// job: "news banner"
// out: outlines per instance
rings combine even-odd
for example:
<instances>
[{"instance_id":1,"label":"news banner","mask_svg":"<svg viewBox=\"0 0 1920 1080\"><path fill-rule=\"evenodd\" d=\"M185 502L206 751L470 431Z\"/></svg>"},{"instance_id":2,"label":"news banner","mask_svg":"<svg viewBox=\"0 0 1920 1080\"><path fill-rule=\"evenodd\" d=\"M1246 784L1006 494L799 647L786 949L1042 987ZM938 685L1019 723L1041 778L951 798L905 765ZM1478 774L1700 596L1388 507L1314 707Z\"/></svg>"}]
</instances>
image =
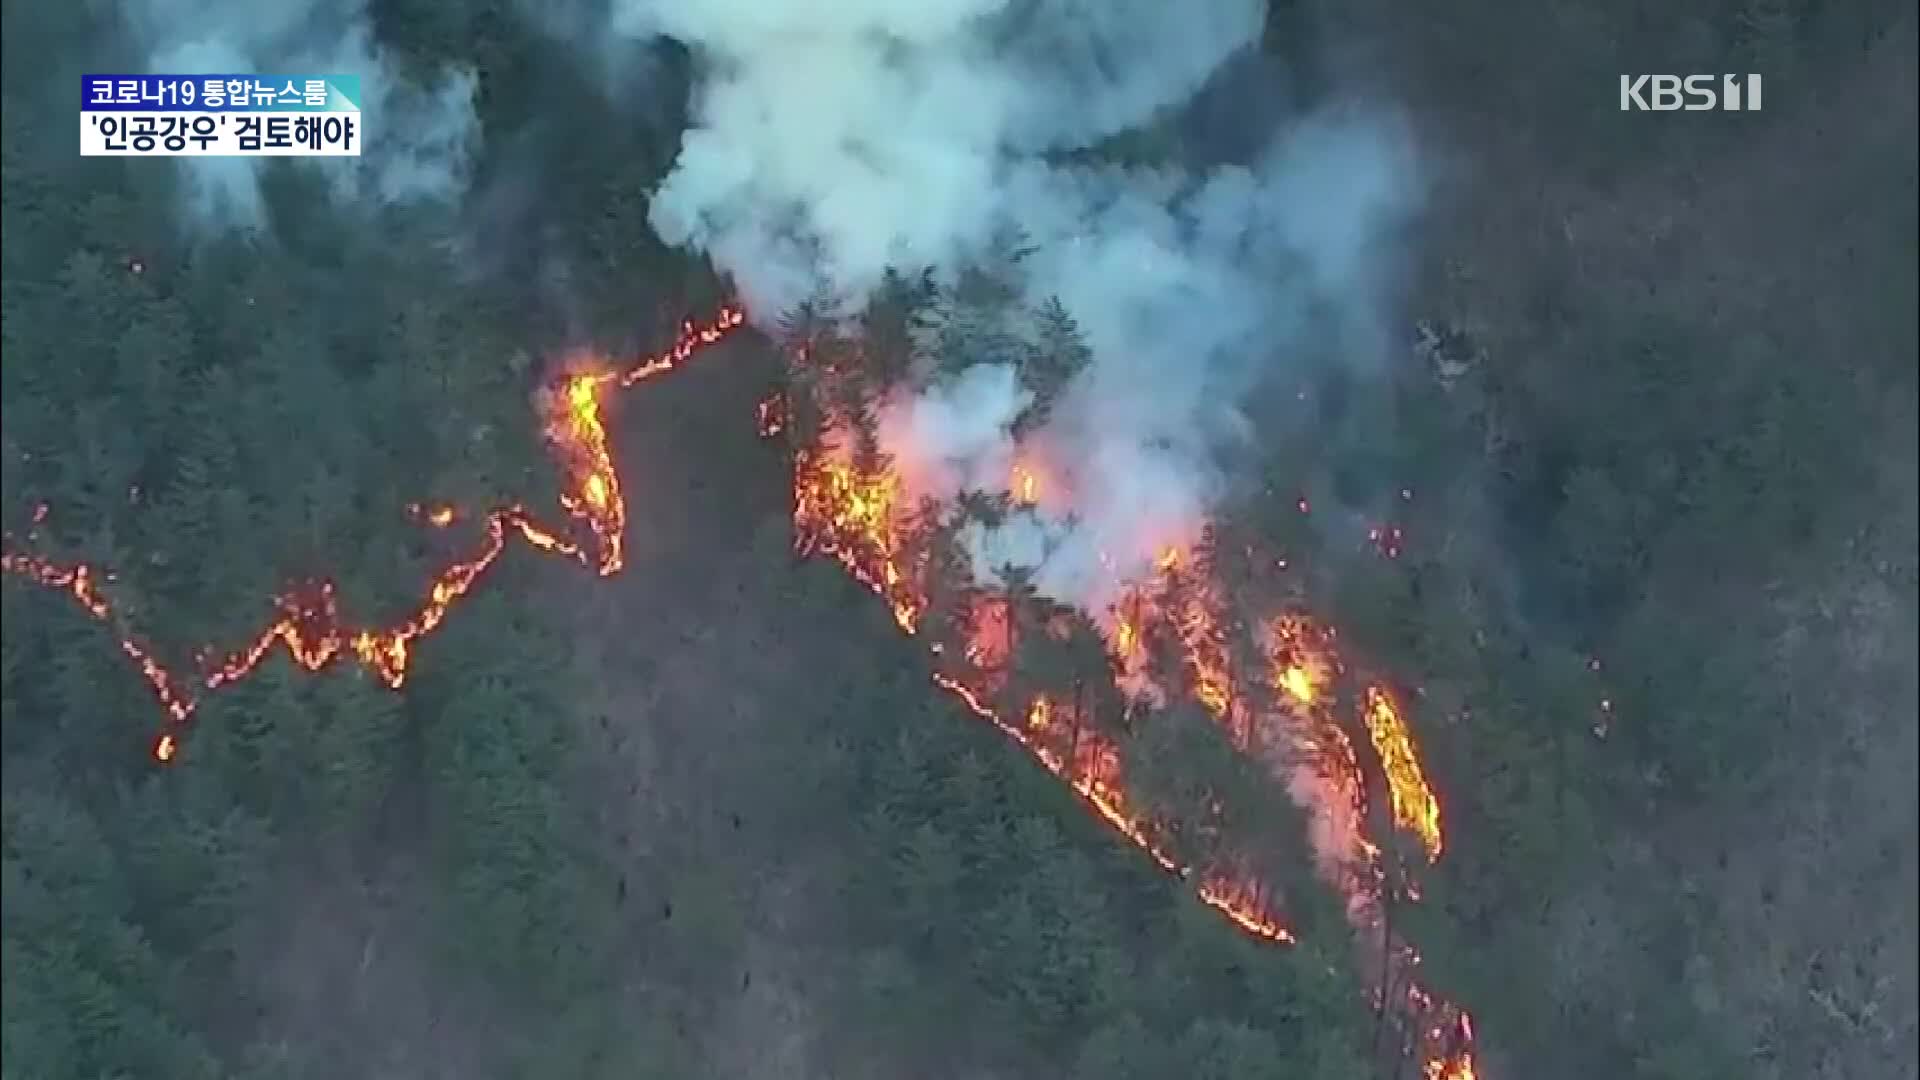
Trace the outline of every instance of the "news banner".
<instances>
[{"instance_id":1,"label":"news banner","mask_svg":"<svg viewBox=\"0 0 1920 1080\"><path fill-rule=\"evenodd\" d=\"M90 74L83 76L80 122L81 156L204 156L283 157L306 156L358 157L362 146L360 77L356 75L275 74L269 75Z\"/></svg>"}]
</instances>

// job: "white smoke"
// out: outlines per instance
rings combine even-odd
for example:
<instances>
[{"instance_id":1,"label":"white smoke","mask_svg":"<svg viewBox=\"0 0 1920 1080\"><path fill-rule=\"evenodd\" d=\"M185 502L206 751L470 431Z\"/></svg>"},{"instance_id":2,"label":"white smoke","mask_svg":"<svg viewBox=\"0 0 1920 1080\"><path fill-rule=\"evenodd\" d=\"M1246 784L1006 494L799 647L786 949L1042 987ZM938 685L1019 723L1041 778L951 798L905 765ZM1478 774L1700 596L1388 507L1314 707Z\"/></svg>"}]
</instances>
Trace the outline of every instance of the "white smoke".
<instances>
[{"instance_id":1,"label":"white smoke","mask_svg":"<svg viewBox=\"0 0 1920 1080\"><path fill-rule=\"evenodd\" d=\"M965 370L956 378L915 391L901 392L881 412L878 437L883 446L899 449L894 460L908 490L944 498L969 490L995 490L1010 475L1017 447L1008 429L1032 401L1032 395L1020 384L1016 371L1006 364L979 364Z\"/></svg>"},{"instance_id":2,"label":"white smoke","mask_svg":"<svg viewBox=\"0 0 1920 1080\"><path fill-rule=\"evenodd\" d=\"M629 0L618 5L617 26L630 34L666 34L693 48L699 68L692 127L652 204L651 222L666 241L699 247L736 280L751 313L768 320L804 298L858 305L891 267L951 274L1014 226L1033 249L1022 266L1030 297L1058 296L1081 327L1094 358L1054 404L1045 425L1014 440L1018 384L999 356L942 383L902 390L881 410L881 446L901 463L913 495L947 496L963 489L1008 491L1013 461L1031 453L1045 464L1051 497L994 528L973 527L965 534L983 576L1008 563L1035 567L1039 589L1100 614L1119 581L1145 573L1159 550L1193 541L1225 484L1215 464L1220 448L1253 434L1236 403L1263 370L1327 321L1364 325L1373 305L1377 242L1411 210L1417 193L1408 143L1389 118L1358 113L1311 117L1282 132L1257 162L1204 174L1064 164L1060 153L1145 124L1190 97L1221 64L1259 39L1262 0L839 0Z\"/></svg>"},{"instance_id":3,"label":"white smoke","mask_svg":"<svg viewBox=\"0 0 1920 1080\"><path fill-rule=\"evenodd\" d=\"M380 205L453 198L463 190L478 127L472 104L477 81L470 70L445 68L424 81L407 72L375 40L364 0L296 0L290 3L255 3L248 0L135 0L124 8L129 27L146 50L150 71L189 74L289 72L360 75L364 148L360 158L295 159L326 171L334 196L343 202L369 201ZM267 222L259 180L260 158L185 158L177 160L184 173L189 209L196 221L255 230Z\"/></svg>"}]
</instances>

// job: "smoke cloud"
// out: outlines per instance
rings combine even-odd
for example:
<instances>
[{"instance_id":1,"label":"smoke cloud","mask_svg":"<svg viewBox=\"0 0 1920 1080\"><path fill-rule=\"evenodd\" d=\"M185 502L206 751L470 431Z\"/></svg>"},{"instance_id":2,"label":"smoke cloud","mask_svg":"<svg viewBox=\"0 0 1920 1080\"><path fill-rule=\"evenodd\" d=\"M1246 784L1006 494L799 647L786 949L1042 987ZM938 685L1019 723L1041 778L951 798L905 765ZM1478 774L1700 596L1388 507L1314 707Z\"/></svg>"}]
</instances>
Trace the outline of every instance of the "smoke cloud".
<instances>
[{"instance_id":1,"label":"smoke cloud","mask_svg":"<svg viewBox=\"0 0 1920 1080\"><path fill-rule=\"evenodd\" d=\"M1414 208L1419 194L1409 142L1390 116L1355 111L1296 118L1252 162L1198 174L1176 167L1135 170L1071 162L1067 153L1147 124L1192 96L1223 63L1258 42L1265 5L1258 0L1061 0L634 0L619 5L615 25L626 34L667 34L693 49L700 69L691 128L651 207L652 224L667 242L700 248L735 279L751 312L768 320L805 298L856 306L892 267L948 274L981 255L1010 226L1032 247L1021 269L1030 298L1059 297L1084 334L1093 360L1064 390L1040 427L1013 433L1026 402L1000 356L931 385L903 388L881 410L881 446L898 460L913 496L1009 491L1014 464L1029 461L1046 476L1045 496L999 525L966 533L983 577L1008 563L1032 567L1040 590L1100 613L1121 581L1147 572L1159 550L1194 540L1225 485L1219 451L1256 434L1236 405L1254 382L1328 324L1365 325L1377 303L1380 245Z\"/></svg>"},{"instance_id":2,"label":"smoke cloud","mask_svg":"<svg viewBox=\"0 0 1920 1080\"><path fill-rule=\"evenodd\" d=\"M1008 430L1032 401L1032 394L1020 384L1016 370L1006 364L977 364L950 381L898 396L881 412L879 434L881 445L897 448L896 463L909 490L947 495L966 490L996 490L1004 483L1013 465L1017 445Z\"/></svg>"},{"instance_id":3,"label":"smoke cloud","mask_svg":"<svg viewBox=\"0 0 1920 1080\"><path fill-rule=\"evenodd\" d=\"M479 128L472 104L477 81L472 71L448 68L421 79L408 72L375 40L364 0L297 0L291 3L255 3L248 0L136 0L125 7L125 18L154 71L197 74L217 73L292 72L358 74L361 78L365 146L359 159L310 159L301 163L324 170L337 200L382 205L454 198L464 190L470 156ZM180 158L191 216L204 223L257 230L267 223L259 180L260 159L236 158Z\"/></svg>"}]
</instances>

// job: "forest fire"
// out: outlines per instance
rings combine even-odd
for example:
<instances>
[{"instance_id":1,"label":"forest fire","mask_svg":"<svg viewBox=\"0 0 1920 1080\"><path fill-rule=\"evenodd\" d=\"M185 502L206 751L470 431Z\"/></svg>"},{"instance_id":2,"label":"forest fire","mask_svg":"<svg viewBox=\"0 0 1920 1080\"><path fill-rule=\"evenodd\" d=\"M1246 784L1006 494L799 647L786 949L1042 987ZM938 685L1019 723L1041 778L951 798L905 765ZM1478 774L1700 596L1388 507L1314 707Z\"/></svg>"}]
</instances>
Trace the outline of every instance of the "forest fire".
<instances>
[{"instance_id":1,"label":"forest fire","mask_svg":"<svg viewBox=\"0 0 1920 1080\"><path fill-rule=\"evenodd\" d=\"M1306 708L1320 703L1325 690L1343 668L1333 645L1334 632L1299 613L1291 613L1271 619L1265 627L1268 640L1273 684L1297 707Z\"/></svg>"},{"instance_id":2,"label":"forest fire","mask_svg":"<svg viewBox=\"0 0 1920 1080\"><path fill-rule=\"evenodd\" d=\"M1411 1048L1429 1080L1474 1080L1470 1017L1460 1008L1433 996L1411 980L1409 972L1421 962L1417 951L1397 939L1386 916L1392 879L1383 860L1390 856L1367 834L1368 800L1366 780L1349 733L1330 711L1332 682L1348 668L1335 647L1335 630L1298 613L1276 617L1266 625L1270 678L1286 709L1297 715L1289 726L1295 749L1307 759L1317 832L1315 841L1329 879L1346 896L1348 917L1363 939L1374 938L1379 948L1398 961L1385 972L1386 985L1407 985L1400 1020L1413 1035ZM1387 789L1394 825L1416 833L1431 861L1439 857L1442 841L1438 804L1427 786L1404 721L1390 693L1377 682L1363 686L1361 718L1370 735ZM1398 895L1417 901L1418 885L1409 874L1399 875Z\"/></svg>"},{"instance_id":3,"label":"forest fire","mask_svg":"<svg viewBox=\"0 0 1920 1080\"><path fill-rule=\"evenodd\" d=\"M352 628L340 614L333 583L322 579L292 588L275 599L276 617L241 648L221 654L204 647L195 655L202 668L196 680L207 693L245 679L279 644L302 669L318 672L343 655L351 655L390 688L402 687L416 642L439 627L456 603L480 581L516 535L537 551L569 557L605 577L618 573L624 564L625 507L602 416L607 390L627 388L674 368L745 323L744 311L726 306L706 325L685 323L673 347L621 371L575 370L542 394L545 436L559 458L567 482L559 498L562 510L594 538L591 546L542 526L520 504L493 509L483 517L483 541L475 553L451 564L434 576L423 601L412 613L389 627ZM135 663L162 707L166 720L150 751L157 762L170 763L178 756L181 732L200 699L154 657L150 645L120 623L107 596L98 588L99 573L87 564L63 566L37 555L9 550L0 555L0 570L70 594L90 616L112 628L122 651ZM451 526L459 515L451 506L421 507L410 507L416 517L439 529ZM33 517L37 525L48 516L40 506Z\"/></svg>"},{"instance_id":4,"label":"forest fire","mask_svg":"<svg viewBox=\"0 0 1920 1080\"><path fill-rule=\"evenodd\" d=\"M849 463L820 455L799 457L795 466L794 522L796 551L831 558L887 603L901 629L914 635L927 605L901 558L900 481L888 470L867 475ZM1066 782L1097 816L1165 871L1187 880L1194 869L1180 861L1157 837L1157 828L1135 809L1124 779L1119 746L1089 723L1064 721L1058 714L1072 709L1043 695L1032 699L1017 723L993 706L985 677L968 678L937 668L931 679L974 713L1022 745L1048 772ZM1218 873L1203 877L1196 894L1249 933L1268 940L1292 941L1292 933L1261 905L1258 883L1238 881ZM968 665L976 670L996 650L993 642L968 649Z\"/></svg>"},{"instance_id":5,"label":"forest fire","mask_svg":"<svg viewBox=\"0 0 1920 1080\"><path fill-rule=\"evenodd\" d=\"M562 471L560 506L570 523L560 529L542 525L519 503L475 515L449 505L412 504L409 515L434 529L479 526L479 545L435 574L415 608L391 625L355 627L342 614L332 580L298 582L274 599L274 618L241 647L225 652L200 649L193 678L176 677L123 621L110 599L112 576L85 564L65 565L25 550L0 553L0 569L71 596L89 616L109 627L166 714L150 753L160 763L177 761L184 729L203 695L242 681L279 648L300 668L317 672L348 656L390 688L403 686L418 645L485 576L516 538L536 550L565 557L605 578L624 566L626 506L604 419L609 394L671 370L745 322L739 308L725 308L706 326L686 324L672 349L619 371L580 364L539 394L543 431ZM1367 789L1354 743L1332 713L1345 667L1333 645L1334 630L1298 613L1273 617L1248 630L1210 579L1200 552L1169 545L1152 560L1156 581L1128 586L1101 631L1123 691L1156 690L1147 674L1150 643L1169 640L1186 672L1186 688L1245 754L1278 749L1301 764L1290 775L1311 779L1309 799L1320 800L1315 848L1339 849L1350 872L1337 879L1357 924L1372 927L1382 911L1382 851L1365 833ZM1295 937L1274 909L1272 890L1231 856L1200 866L1176 851L1170 833L1152 818L1129 787L1122 748L1079 698L1014 689L1017 615L1011 597L972 594L962 599L970 640L964 651L934 645L933 683L1024 748L1111 829L1241 931L1256 939L1290 944ZM843 446L815 445L795 454L793 538L797 553L830 558L882 600L900 630L919 635L934 602L925 585L928 556L917 543L922 522L900 475L884 465L869 467ZM1440 814L1399 706L1383 684L1365 686L1360 718L1378 757L1395 826L1417 834L1431 861L1442 851ZM1474 1080L1471 1021L1464 1012L1407 982L1406 1021L1427 1080ZM1060 497L1032 462L1014 464L1007 492L1018 507ZM758 407L758 430L767 438L787 431L787 400L776 393ZM1242 662L1237 642L1252 636L1265 654ZM48 509L37 505L33 523L44 525Z\"/></svg>"},{"instance_id":6,"label":"forest fire","mask_svg":"<svg viewBox=\"0 0 1920 1080\"><path fill-rule=\"evenodd\" d=\"M1193 681L1192 694L1226 729L1235 746L1243 751L1249 748L1252 735L1250 721L1236 691L1237 683L1233 676L1228 635L1223 627L1218 600L1211 591L1195 586L1174 590L1179 599L1171 618L1182 644ZM1179 568L1177 561L1162 560L1162 574L1170 574Z\"/></svg>"},{"instance_id":7,"label":"forest fire","mask_svg":"<svg viewBox=\"0 0 1920 1080\"><path fill-rule=\"evenodd\" d=\"M1150 824L1134 816L1127 807L1123 788L1118 784L1118 750L1091 735L1069 756L1063 756L1043 743L1038 736L1049 726L1050 707L1038 700L1029 708L1027 726L1010 723L988 705L980 693L952 676L936 671L931 680L962 703L970 712L1001 730L1031 752L1051 774L1068 782L1098 816L1163 869L1185 878L1184 868L1152 838Z\"/></svg>"},{"instance_id":8,"label":"forest fire","mask_svg":"<svg viewBox=\"0 0 1920 1080\"><path fill-rule=\"evenodd\" d=\"M32 554L7 552L0 555L0 570L21 576L41 586L67 592L90 616L99 621L110 622L114 617L111 602L100 592L93 569L84 564L64 568ZM195 707L195 700L178 685L173 675L154 660L147 645L131 635L123 634L117 638L120 649L137 667L155 695L170 721L177 724L185 722ZM173 743L170 736L162 736L155 749L163 761L171 757ZM44 510L36 510L35 522L45 519ZM163 746L168 751L164 757L158 753Z\"/></svg>"},{"instance_id":9,"label":"forest fire","mask_svg":"<svg viewBox=\"0 0 1920 1080\"><path fill-rule=\"evenodd\" d=\"M1193 559L1172 548L1156 559L1157 582L1127 587L1105 631L1119 679L1144 678L1149 635L1158 626L1172 634L1190 680L1189 690L1241 750L1250 753L1262 723L1296 776L1308 776L1306 799L1316 804L1316 840L1357 928L1402 959L1387 976L1392 986L1419 962L1417 955L1383 930L1383 849L1365 834L1367 786L1352 740L1332 713L1334 681L1346 672L1332 629L1296 612L1272 618L1260 627L1266 651L1264 676L1276 694L1281 715L1259 718L1234 669L1232 637L1224 598L1206 578L1186 571ZM1164 870L1192 884L1195 896L1243 932L1262 940L1291 944L1295 934L1278 918L1258 877L1232 867L1195 867L1179 859L1127 791L1119 745L1060 697L1040 693L1020 708L1000 709L1013 647L1011 609L1002 597L971 600L965 615L970 637L958 667L940 663L950 656L936 645L933 682L1026 749L1048 772L1065 782L1100 819ZM901 629L916 634L930 605L901 553L913 523L903 516L903 483L887 468L866 472L826 451L800 455L795 466L794 522L796 550L832 558L887 603ZM1397 707L1383 687L1365 688L1365 715L1396 810L1395 824L1416 832L1435 858L1440 847L1439 816ZM1470 1019L1463 1011L1413 986L1394 1016L1429 1080L1474 1080ZM1021 474L1016 471L1011 488L1020 493Z\"/></svg>"},{"instance_id":10,"label":"forest fire","mask_svg":"<svg viewBox=\"0 0 1920 1080\"><path fill-rule=\"evenodd\" d=\"M1423 1062L1422 1080L1477 1080L1478 1075L1475 1063L1473 1023L1469 1014L1455 1006L1437 999L1418 983L1408 983L1406 997L1409 1011L1421 1019L1422 1027L1417 1033L1418 1055Z\"/></svg>"},{"instance_id":11,"label":"forest fire","mask_svg":"<svg viewBox=\"0 0 1920 1080\"><path fill-rule=\"evenodd\" d=\"M891 471L866 476L847 463L830 460L822 456L796 460L794 520L796 549L800 554L829 556L888 603L897 624L908 633L914 633L922 607L896 557L899 548L894 529L901 484Z\"/></svg>"},{"instance_id":12,"label":"forest fire","mask_svg":"<svg viewBox=\"0 0 1920 1080\"><path fill-rule=\"evenodd\" d=\"M1262 914L1267 906L1261 896L1258 879L1250 876L1218 875L1204 880L1197 890L1200 900L1219 911L1243 931L1255 937L1291 944L1297 941L1290 929L1276 919Z\"/></svg>"}]
</instances>

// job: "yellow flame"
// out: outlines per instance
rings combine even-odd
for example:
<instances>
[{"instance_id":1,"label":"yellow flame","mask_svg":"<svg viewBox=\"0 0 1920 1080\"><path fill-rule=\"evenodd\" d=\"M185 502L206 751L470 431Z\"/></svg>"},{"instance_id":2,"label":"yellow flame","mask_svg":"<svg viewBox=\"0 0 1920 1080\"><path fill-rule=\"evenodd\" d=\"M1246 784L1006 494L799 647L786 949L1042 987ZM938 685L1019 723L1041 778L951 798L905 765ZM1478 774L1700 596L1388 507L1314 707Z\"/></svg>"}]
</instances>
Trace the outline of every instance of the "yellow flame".
<instances>
[{"instance_id":1,"label":"yellow flame","mask_svg":"<svg viewBox=\"0 0 1920 1080\"><path fill-rule=\"evenodd\" d=\"M1020 504L1030 506L1037 504L1039 493L1039 481L1034 471L1026 466L1015 465L1011 487L1015 501Z\"/></svg>"},{"instance_id":2,"label":"yellow flame","mask_svg":"<svg viewBox=\"0 0 1920 1080\"><path fill-rule=\"evenodd\" d=\"M1283 669L1278 679L1279 688L1289 695L1294 701L1302 705L1310 705L1317 699L1318 689L1309 672L1304 666L1292 665Z\"/></svg>"},{"instance_id":3,"label":"yellow flame","mask_svg":"<svg viewBox=\"0 0 1920 1080\"><path fill-rule=\"evenodd\" d=\"M1397 825L1415 833L1422 842L1430 861L1438 859L1443 850L1443 839L1438 802L1426 781L1408 729L1392 696L1382 686L1370 685L1365 690L1364 720L1387 780L1392 814Z\"/></svg>"},{"instance_id":4,"label":"yellow flame","mask_svg":"<svg viewBox=\"0 0 1920 1080\"><path fill-rule=\"evenodd\" d=\"M865 476L849 463L812 456L796 463L794 523L796 547L804 554L819 554L835 559L858 580L885 599L899 627L911 634L916 628L922 604L910 586L899 560L899 543L894 520L900 493L900 480L891 470Z\"/></svg>"},{"instance_id":5,"label":"yellow flame","mask_svg":"<svg viewBox=\"0 0 1920 1080\"><path fill-rule=\"evenodd\" d=\"M1027 726L1030 731L1037 732L1042 732L1052 725L1052 712L1051 701L1043 696L1035 699L1030 708L1027 717Z\"/></svg>"}]
</instances>

